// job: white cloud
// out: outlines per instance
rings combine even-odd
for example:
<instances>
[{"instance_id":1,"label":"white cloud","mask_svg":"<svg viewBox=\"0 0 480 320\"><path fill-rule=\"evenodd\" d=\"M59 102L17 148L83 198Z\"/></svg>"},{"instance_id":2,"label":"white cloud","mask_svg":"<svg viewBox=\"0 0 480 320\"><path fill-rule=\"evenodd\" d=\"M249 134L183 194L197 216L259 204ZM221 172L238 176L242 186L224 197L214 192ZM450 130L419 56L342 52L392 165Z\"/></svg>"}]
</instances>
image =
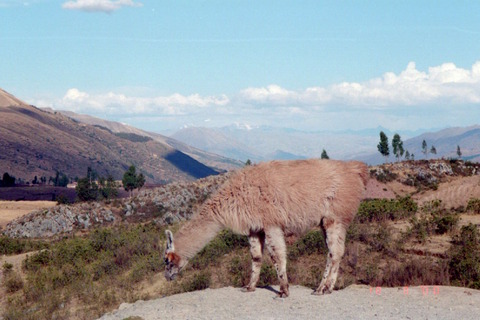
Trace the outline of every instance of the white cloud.
<instances>
[{"instance_id":1,"label":"white cloud","mask_svg":"<svg viewBox=\"0 0 480 320\"><path fill-rule=\"evenodd\" d=\"M123 7L139 7L143 5L142 3L131 0L118 0L114 1L110 0L76 0L74 1L67 1L62 4L62 8L70 10L79 10L89 12L101 12L110 13Z\"/></svg>"},{"instance_id":2,"label":"white cloud","mask_svg":"<svg viewBox=\"0 0 480 320\"><path fill-rule=\"evenodd\" d=\"M214 96L202 96L198 94L194 94L186 96L176 93L169 96L161 96L150 98L126 96L126 94L110 92L103 94L98 94L94 95L80 91L76 87L68 90L62 99L54 103L56 109L64 109L76 112L86 113L119 115L123 114L134 115L144 115L148 114L165 115L181 115L189 113L196 113L202 109L207 109L217 106L223 106L229 103L228 97L224 95Z\"/></svg>"},{"instance_id":3,"label":"white cloud","mask_svg":"<svg viewBox=\"0 0 480 320\"><path fill-rule=\"evenodd\" d=\"M443 104L450 103L480 103L480 60L469 70L457 67L452 63L446 63L439 66L429 68L427 73L417 70L414 62L410 62L404 71L397 74L390 72L385 73L382 77L372 79L361 83L353 82L345 82L325 87L312 87L299 91L290 91L279 86L273 85L261 88L249 88L241 91L240 98L250 103L266 104L279 106L291 104L299 106L321 106L334 105L378 108L379 107L391 107L433 104L439 102Z\"/></svg>"},{"instance_id":4,"label":"white cloud","mask_svg":"<svg viewBox=\"0 0 480 320\"><path fill-rule=\"evenodd\" d=\"M198 126L222 126L237 122L242 122L260 125L280 126L310 130L329 129L353 129L372 128L380 125L393 129L414 129L432 126L438 127L450 125L470 125L480 117L480 60L469 69L460 68L451 63L447 63L429 68L425 71L418 70L413 61L400 73L387 72L379 77L362 82L343 82L324 87L314 86L301 90L290 90L277 85L247 88L234 95L201 95L197 93L186 95L177 93L159 96L152 95L152 91L131 91L127 87L117 92L96 93L86 92L71 87L60 99L43 98L28 102L45 107L49 106L59 110L66 110L134 123L140 126L154 123L163 128L177 128L186 123Z\"/></svg>"}]
</instances>

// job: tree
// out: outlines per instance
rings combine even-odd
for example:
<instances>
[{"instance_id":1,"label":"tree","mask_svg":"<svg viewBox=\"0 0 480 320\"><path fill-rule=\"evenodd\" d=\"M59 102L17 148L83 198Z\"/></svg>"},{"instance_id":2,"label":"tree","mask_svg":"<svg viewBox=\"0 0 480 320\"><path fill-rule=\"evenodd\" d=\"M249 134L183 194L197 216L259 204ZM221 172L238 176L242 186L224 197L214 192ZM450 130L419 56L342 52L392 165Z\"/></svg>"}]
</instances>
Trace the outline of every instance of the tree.
<instances>
[{"instance_id":1,"label":"tree","mask_svg":"<svg viewBox=\"0 0 480 320\"><path fill-rule=\"evenodd\" d=\"M437 151L434 145L433 144L430 150L430 153L436 155L437 153Z\"/></svg>"},{"instance_id":2,"label":"tree","mask_svg":"<svg viewBox=\"0 0 480 320\"><path fill-rule=\"evenodd\" d=\"M245 162L245 166L249 166L253 164L252 163L250 159L247 159L246 164Z\"/></svg>"},{"instance_id":3,"label":"tree","mask_svg":"<svg viewBox=\"0 0 480 320\"><path fill-rule=\"evenodd\" d=\"M325 149L323 149L321 155L321 159L330 159Z\"/></svg>"},{"instance_id":4,"label":"tree","mask_svg":"<svg viewBox=\"0 0 480 320\"><path fill-rule=\"evenodd\" d=\"M424 153L425 157L426 160L428 155L428 150L426 141L424 139L422 142L422 153Z\"/></svg>"},{"instance_id":5,"label":"tree","mask_svg":"<svg viewBox=\"0 0 480 320\"><path fill-rule=\"evenodd\" d=\"M143 187L143 186L145 182L145 178L143 174L141 173L137 175L135 166L131 165L128 170L124 173L122 180L122 183L125 190L130 192L131 197L134 189Z\"/></svg>"},{"instance_id":6,"label":"tree","mask_svg":"<svg viewBox=\"0 0 480 320\"><path fill-rule=\"evenodd\" d=\"M390 153L389 149L388 138L384 132L382 130L380 133L380 141L378 145L377 144L378 151L386 158L386 162Z\"/></svg>"},{"instance_id":7,"label":"tree","mask_svg":"<svg viewBox=\"0 0 480 320\"><path fill-rule=\"evenodd\" d=\"M54 184L54 186L66 187L68 185L69 181L68 177L64 174L58 171L56 171L56 175L55 178L52 179Z\"/></svg>"},{"instance_id":8,"label":"tree","mask_svg":"<svg viewBox=\"0 0 480 320\"><path fill-rule=\"evenodd\" d=\"M104 177L100 178L99 179L99 183L101 187L100 191L101 195L104 199L113 199L117 197L118 195L118 191L117 189L118 187L112 175L108 175L106 181Z\"/></svg>"},{"instance_id":9,"label":"tree","mask_svg":"<svg viewBox=\"0 0 480 320\"><path fill-rule=\"evenodd\" d=\"M408 150L405 152L405 158L406 160L410 160L410 154Z\"/></svg>"},{"instance_id":10,"label":"tree","mask_svg":"<svg viewBox=\"0 0 480 320\"><path fill-rule=\"evenodd\" d=\"M99 193L98 185L94 181L92 182L88 176L87 177L81 178L78 180L77 185L75 189L77 196L80 201L94 201L98 199Z\"/></svg>"},{"instance_id":11,"label":"tree","mask_svg":"<svg viewBox=\"0 0 480 320\"><path fill-rule=\"evenodd\" d=\"M462 153L459 145L457 145L457 155L460 159L462 155Z\"/></svg>"},{"instance_id":12,"label":"tree","mask_svg":"<svg viewBox=\"0 0 480 320\"><path fill-rule=\"evenodd\" d=\"M11 187L15 185L15 180L17 179L13 176L12 176L6 172L3 175L2 180L0 180L0 186L3 187Z\"/></svg>"},{"instance_id":13,"label":"tree","mask_svg":"<svg viewBox=\"0 0 480 320\"><path fill-rule=\"evenodd\" d=\"M399 134L395 133L395 134L392 140L392 145L393 153L397 159L398 162L401 156L402 157L404 153L403 142Z\"/></svg>"},{"instance_id":14,"label":"tree","mask_svg":"<svg viewBox=\"0 0 480 320\"><path fill-rule=\"evenodd\" d=\"M144 177L143 173L140 173L137 177L137 185L136 185L139 190L144 186L145 182L145 175Z\"/></svg>"}]
</instances>

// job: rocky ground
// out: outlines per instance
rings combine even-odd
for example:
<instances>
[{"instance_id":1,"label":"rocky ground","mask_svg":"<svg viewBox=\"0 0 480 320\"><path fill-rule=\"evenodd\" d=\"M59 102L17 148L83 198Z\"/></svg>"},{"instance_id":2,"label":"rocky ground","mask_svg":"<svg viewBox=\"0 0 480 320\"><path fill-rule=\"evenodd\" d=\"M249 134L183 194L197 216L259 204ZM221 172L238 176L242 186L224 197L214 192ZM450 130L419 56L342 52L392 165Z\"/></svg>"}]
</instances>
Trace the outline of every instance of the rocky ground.
<instances>
[{"instance_id":1,"label":"rocky ground","mask_svg":"<svg viewBox=\"0 0 480 320\"><path fill-rule=\"evenodd\" d=\"M174 183L152 189L144 189L132 198L119 199L108 202L88 202L69 205L57 205L52 207L35 210L13 220L5 226L3 233L9 237L22 238L42 238L91 229L98 226L126 222L133 222L153 220L163 225L185 220L191 216L195 207L201 203L225 181L229 174L225 174L201 179L191 183Z\"/></svg>"},{"instance_id":2,"label":"rocky ground","mask_svg":"<svg viewBox=\"0 0 480 320\"><path fill-rule=\"evenodd\" d=\"M187 219L193 214L194 209L213 193L228 178L228 174L223 174L202 179L189 183L174 183L152 189L144 189L132 198L119 199L108 203L93 202L70 205L60 205L44 209L36 210L11 222L4 228L3 233L9 237L32 238L52 237L56 235L90 229L97 226L119 223L126 221L131 222L153 220L161 224L169 224ZM374 179L370 180L367 186L366 198L393 198L410 194L420 204L435 199L441 199L448 208L463 206L473 197L480 197L480 164L460 161L433 160L429 161L411 161L386 164L370 168L371 175Z\"/></svg>"},{"instance_id":3,"label":"rocky ground","mask_svg":"<svg viewBox=\"0 0 480 320\"><path fill-rule=\"evenodd\" d=\"M480 291L455 287L437 286L401 288L370 288L366 286L353 285L345 289L336 291L329 295L321 296L311 295L312 290L301 286L292 286L290 297L284 299L276 297L272 289L258 289L252 293L244 293L238 288L229 287L218 289L209 289L176 295L148 301L138 301L132 304L122 304L119 309L107 314L99 319L104 320L139 319L149 320L160 319L303 319L436 319L477 319L480 312Z\"/></svg>"}]
</instances>

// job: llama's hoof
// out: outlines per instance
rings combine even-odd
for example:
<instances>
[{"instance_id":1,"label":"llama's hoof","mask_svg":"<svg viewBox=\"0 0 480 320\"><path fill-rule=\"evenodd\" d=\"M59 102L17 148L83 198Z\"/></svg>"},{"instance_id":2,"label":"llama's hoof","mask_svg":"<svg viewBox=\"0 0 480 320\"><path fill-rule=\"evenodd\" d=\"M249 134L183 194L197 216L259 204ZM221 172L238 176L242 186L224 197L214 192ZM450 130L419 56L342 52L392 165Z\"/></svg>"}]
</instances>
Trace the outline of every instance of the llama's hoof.
<instances>
[{"instance_id":1,"label":"llama's hoof","mask_svg":"<svg viewBox=\"0 0 480 320\"><path fill-rule=\"evenodd\" d=\"M321 295L330 294L332 291L327 287L325 286L312 292L312 295Z\"/></svg>"},{"instance_id":2,"label":"llama's hoof","mask_svg":"<svg viewBox=\"0 0 480 320\"><path fill-rule=\"evenodd\" d=\"M254 292L256 288L254 287L246 286L248 287L244 287L240 290L243 292Z\"/></svg>"},{"instance_id":3,"label":"llama's hoof","mask_svg":"<svg viewBox=\"0 0 480 320\"><path fill-rule=\"evenodd\" d=\"M279 292L278 294L277 292L276 298L286 298L290 295L289 294L288 292Z\"/></svg>"}]
</instances>

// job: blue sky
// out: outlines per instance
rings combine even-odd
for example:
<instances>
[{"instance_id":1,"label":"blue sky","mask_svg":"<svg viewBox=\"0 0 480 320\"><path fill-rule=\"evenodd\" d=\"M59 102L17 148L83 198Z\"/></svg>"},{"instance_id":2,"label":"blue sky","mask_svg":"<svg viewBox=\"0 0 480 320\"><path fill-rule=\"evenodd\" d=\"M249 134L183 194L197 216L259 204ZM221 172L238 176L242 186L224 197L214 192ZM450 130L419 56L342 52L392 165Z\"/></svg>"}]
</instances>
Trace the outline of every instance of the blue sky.
<instances>
[{"instance_id":1,"label":"blue sky","mask_svg":"<svg viewBox=\"0 0 480 320\"><path fill-rule=\"evenodd\" d=\"M0 0L0 87L33 105L73 111L124 122L151 131L174 129L187 125L202 126L221 126L236 123L277 126L308 130L357 130L381 126L394 130L413 130L477 124L480 114L480 1L181 1L87 0L65 1L28 1Z\"/></svg>"}]
</instances>

